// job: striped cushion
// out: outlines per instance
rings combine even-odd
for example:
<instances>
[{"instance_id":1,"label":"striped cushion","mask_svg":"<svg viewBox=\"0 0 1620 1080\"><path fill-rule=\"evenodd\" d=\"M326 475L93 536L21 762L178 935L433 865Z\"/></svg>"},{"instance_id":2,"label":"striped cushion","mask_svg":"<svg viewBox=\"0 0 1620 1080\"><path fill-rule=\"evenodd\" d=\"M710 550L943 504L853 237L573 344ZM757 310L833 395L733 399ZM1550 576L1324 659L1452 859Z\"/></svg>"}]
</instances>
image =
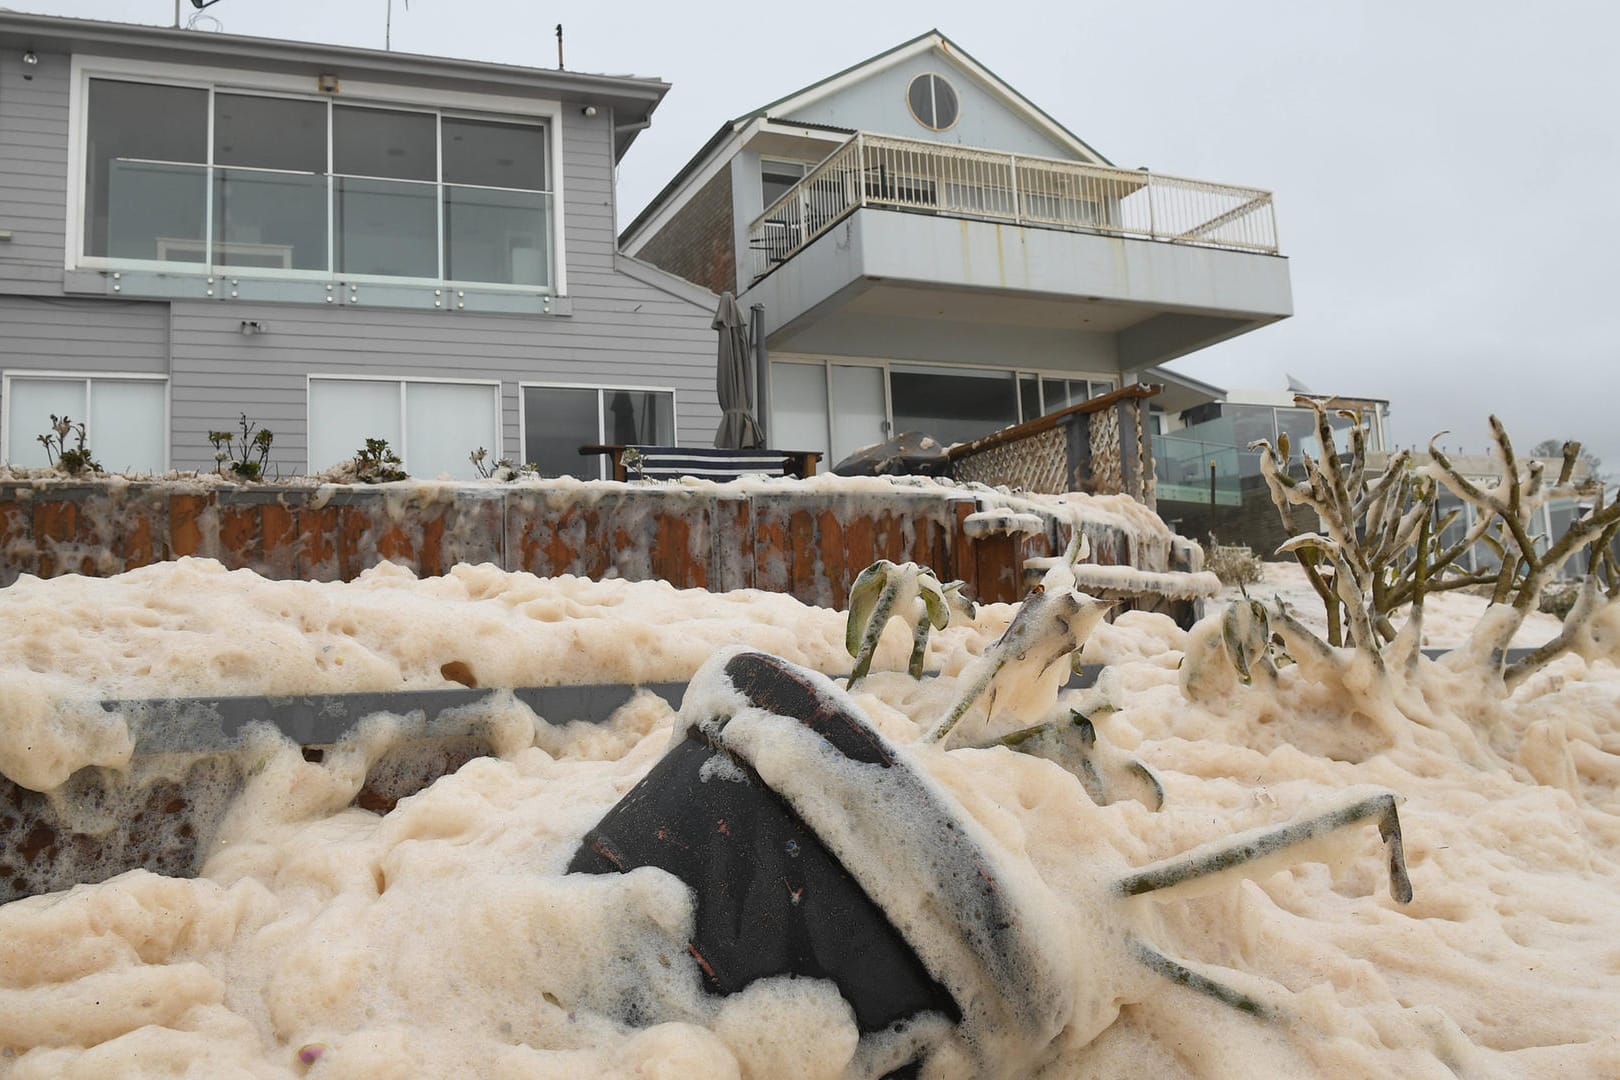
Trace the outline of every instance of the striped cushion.
<instances>
[{"instance_id":1,"label":"striped cushion","mask_svg":"<svg viewBox=\"0 0 1620 1080\"><path fill-rule=\"evenodd\" d=\"M790 455L780 451L761 449L756 450L657 446L638 446L633 448L642 454L640 469L626 469L630 478L667 479L685 476L717 481L733 480L744 474L762 474L770 476L789 475Z\"/></svg>"}]
</instances>

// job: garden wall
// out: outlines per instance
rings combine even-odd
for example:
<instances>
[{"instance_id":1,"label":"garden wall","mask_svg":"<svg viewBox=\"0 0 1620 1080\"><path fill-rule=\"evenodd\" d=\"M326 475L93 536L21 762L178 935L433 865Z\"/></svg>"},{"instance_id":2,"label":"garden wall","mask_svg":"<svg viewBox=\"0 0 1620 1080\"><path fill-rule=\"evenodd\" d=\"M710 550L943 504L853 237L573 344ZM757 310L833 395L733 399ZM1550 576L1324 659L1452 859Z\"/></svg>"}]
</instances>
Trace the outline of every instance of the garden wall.
<instances>
[{"instance_id":1,"label":"garden wall","mask_svg":"<svg viewBox=\"0 0 1620 1080\"><path fill-rule=\"evenodd\" d=\"M385 559L407 566L421 576L441 575L460 562L489 563L542 576L573 574L595 578L658 579L713 591L754 588L788 593L808 603L842 608L855 575L878 558L929 565L945 579L961 578L980 602L1014 602L1026 592L1025 559L1053 554L1066 540L1067 524L1054 515L1033 534L963 529L966 518L994 502L994 494L947 488L856 490L727 485L541 483L505 486L439 483L319 487L214 485L181 481L134 482L115 479L92 483L39 481L0 483L0 586L27 574L48 577L69 573L107 576L162 560L202 555L276 579L349 580ZM1175 572L1161 535L1151 543L1107 521L1085 524L1094 563Z\"/></svg>"}]
</instances>

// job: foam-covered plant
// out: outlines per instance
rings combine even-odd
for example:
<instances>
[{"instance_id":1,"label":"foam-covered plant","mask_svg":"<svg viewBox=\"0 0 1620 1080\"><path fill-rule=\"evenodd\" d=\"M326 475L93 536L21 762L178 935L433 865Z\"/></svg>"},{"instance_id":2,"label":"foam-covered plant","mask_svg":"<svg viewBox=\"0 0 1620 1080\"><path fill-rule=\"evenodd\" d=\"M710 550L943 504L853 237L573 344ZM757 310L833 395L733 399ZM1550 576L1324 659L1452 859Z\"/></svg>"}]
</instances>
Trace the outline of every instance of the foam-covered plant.
<instances>
[{"instance_id":1,"label":"foam-covered plant","mask_svg":"<svg viewBox=\"0 0 1620 1080\"><path fill-rule=\"evenodd\" d=\"M621 455L620 462L628 479L642 479L645 460L643 452L634 446L625 448Z\"/></svg>"},{"instance_id":2,"label":"foam-covered plant","mask_svg":"<svg viewBox=\"0 0 1620 1080\"><path fill-rule=\"evenodd\" d=\"M506 457L490 462L489 453L484 447L480 447L469 453L469 458L480 478L501 481L514 481L522 478L539 476L539 466L532 463L516 464Z\"/></svg>"},{"instance_id":3,"label":"foam-covered plant","mask_svg":"<svg viewBox=\"0 0 1620 1080\"><path fill-rule=\"evenodd\" d=\"M402 461L384 439L367 438L363 447L356 453L353 463L354 474L357 481L370 484L383 483L408 479L408 473L404 470Z\"/></svg>"},{"instance_id":4,"label":"foam-covered plant","mask_svg":"<svg viewBox=\"0 0 1620 1080\"><path fill-rule=\"evenodd\" d=\"M1077 588L1076 566L1088 553L1079 529L1064 555L1050 560L1040 584L1024 599L1016 616L997 640L962 672L958 682L963 688L955 703L922 738L924 742L946 744L973 706L985 700L984 722L1004 729L1007 719L1019 726L1012 732L970 745L981 747L998 746L1052 761L1077 777L1091 798L1099 805L1131 798L1156 811L1164 804L1164 789L1152 770L1101 737L1091 717L1059 702L1072 670L1078 667L1079 650L1116 602L1092 597ZM1092 708L1093 716L1112 707L1105 704Z\"/></svg>"},{"instance_id":5,"label":"foam-covered plant","mask_svg":"<svg viewBox=\"0 0 1620 1080\"><path fill-rule=\"evenodd\" d=\"M1534 523L1549 499L1577 495L1572 479L1581 445L1566 442L1557 478L1548 477L1543 460L1518 460L1503 424L1491 416L1493 480L1482 484L1468 479L1431 440L1428 462L1415 465L1409 451L1396 452L1376 476L1367 469L1367 429L1359 414L1348 412L1348 453L1340 454L1324 403L1300 396L1295 402L1313 410L1321 457L1300 453L1301 476L1292 474L1288 436L1250 444L1261 452L1261 469L1284 526L1292 536L1278 551L1294 553L1327 613L1325 639L1299 623L1280 600L1262 611L1267 627L1295 659L1304 654L1327 660L1335 647L1350 646L1381 672L1389 661L1415 668L1421 643L1424 597L1430 593L1488 585L1492 604L1468 643L1468 652L1498 669L1509 688L1570 649L1603 600L1620 594L1610 546L1620 524L1620 503L1604 504L1600 488L1592 507L1555 540L1533 533ZM1593 566L1561 631L1553 640L1511 665L1504 662L1506 648L1551 581L1572 556L1591 549ZM1460 516L1460 508L1440 518L1436 510L1442 488L1476 509L1475 520L1449 545L1439 539ZM1495 569L1469 570L1459 560L1477 544L1489 548L1499 562ZM1256 658L1253 635L1240 632L1226 650L1234 662ZM1407 622L1398 633L1390 616L1409 607Z\"/></svg>"},{"instance_id":6,"label":"foam-covered plant","mask_svg":"<svg viewBox=\"0 0 1620 1080\"><path fill-rule=\"evenodd\" d=\"M240 416L238 427L240 434L224 431L210 431L207 437L215 451L216 471L222 474L228 471L234 478L245 481L255 481L263 479L274 437L269 429L259 427L248 419L244 411Z\"/></svg>"},{"instance_id":7,"label":"foam-covered plant","mask_svg":"<svg viewBox=\"0 0 1620 1080\"><path fill-rule=\"evenodd\" d=\"M73 476L89 473L98 473L102 471L86 444L87 436L85 424L81 422L74 422L66 415L51 414L51 428L47 433L37 436L37 441L45 448L49 465ZM74 445L68 446L69 435L76 437Z\"/></svg>"},{"instance_id":8,"label":"foam-covered plant","mask_svg":"<svg viewBox=\"0 0 1620 1080\"><path fill-rule=\"evenodd\" d=\"M1057 697L1072 670L1071 656L1078 657L1078 651L1115 602L1096 599L1076 588L1075 564L1087 556L1087 544L1078 528L1064 556L1052 560L1038 586L1024 599L1016 616L996 642L962 675L967 689L924 739L942 743L979 699L988 697L987 711L994 712L999 697L1004 707L1027 721L1035 719L1045 723L1057 709Z\"/></svg>"},{"instance_id":9,"label":"foam-covered plant","mask_svg":"<svg viewBox=\"0 0 1620 1080\"><path fill-rule=\"evenodd\" d=\"M1078 590L1075 567L1089 552L1079 529L1064 555L1047 560L1042 582L1024 599L1016 616L994 644L965 668L957 680L963 688L955 703L920 740L943 745L977 702L988 699L984 721L1011 717L1019 729L975 746L996 746L1051 760L1075 775L1098 805L1131 797L1156 810L1163 804L1163 787L1148 768L1101 739L1090 718L1058 702L1072 669L1070 661L1115 602L1098 600ZM892 618L903 618L912 626L914 643L909 669L912 678L920 677L930 629L943 629L957 612L973 618L974 606L961 595L962 581L941 585L931 569L911 563L897 564L881 559L862 572L852 587L845 646L857 662L848 683L852 688L866 675L884 628Z\"/></svg>"},{"instance_id":10,"label":"foam-covered plant","mask_svg":"<svg viewBox=\"0 0 1620 1080\"><path fill-rule=\"evenodd\" d=\"M1206 550L1205 567L1216 575L1223 585L1240 587L1260 582L1263 576L1261 560L1250 547L1243 545L1222 545L1212 532Z\"/></svg>"},{"instance_id":11,"label":"foam-covered plant","mask_svg":"<svg viewBox=\"0 0 1620 1080\"><path fill-rule=\"evenodd\" d=\"M961 595L962 581L941 584L932 569L910 562L899 564L880 559L861 572L852 585L846 624L846 649L856 661L847 685L854 688L868 673L883 632L891 618L900 618L912 627L913 649L907 670L914 679L921 676L930 631L948 626L954 607L972 617L973 605Z\"/></svg>"}]
</instances>

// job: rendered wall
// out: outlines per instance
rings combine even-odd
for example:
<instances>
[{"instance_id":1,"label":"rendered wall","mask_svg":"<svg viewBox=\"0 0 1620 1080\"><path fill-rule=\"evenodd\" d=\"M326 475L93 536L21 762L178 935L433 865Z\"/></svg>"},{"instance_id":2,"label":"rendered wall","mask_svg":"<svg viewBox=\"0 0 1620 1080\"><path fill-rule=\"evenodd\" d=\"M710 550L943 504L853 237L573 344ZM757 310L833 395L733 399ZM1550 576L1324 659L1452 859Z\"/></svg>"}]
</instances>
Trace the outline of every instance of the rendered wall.
<instances>
[{"instance_id":1,"label":"rendered wall","mask_svg":"<svg viewBox=\"0 0 1620 1080\"><path fill-rule=\"evenodd\" d=\"M1053 517L1042 533L970 535L963 521L983 507L969 490L893 491L881 495L658 485L401 485L389 487L244 487L148 483L80 483L0 484L0 586L26 574L47 577L70 573L107 576L159 561L199 555L277 579L349 580L386 559L409 567L420 576L440 575L458 563L489 563L542 576L572 574L596 578L653 579L714 591L756 588L788 593L808 603L842 608L855 575L878 558L929 565L945 579L961 578L981 603L1021 600L1027 588L1024 560L1060 551L1066 526ZM1085 526L1095 563L1175 572L1162 545L1147 546L1125 531L1098 522Z\"/></svg>"}]
</instances>

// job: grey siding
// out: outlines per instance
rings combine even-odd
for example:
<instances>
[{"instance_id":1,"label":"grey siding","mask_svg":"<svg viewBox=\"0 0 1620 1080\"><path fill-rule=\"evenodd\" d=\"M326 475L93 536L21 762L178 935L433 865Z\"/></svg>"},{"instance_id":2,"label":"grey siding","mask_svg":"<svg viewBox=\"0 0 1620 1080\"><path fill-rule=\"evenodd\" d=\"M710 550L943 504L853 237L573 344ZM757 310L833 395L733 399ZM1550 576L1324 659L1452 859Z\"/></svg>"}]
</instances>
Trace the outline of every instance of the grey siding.
<instances>
[{"instance_id":1,"label":"grey siding","mask_svg":"<svg viewBox=\"0 0 1620 1080\"><path fill-rule=\"evenodd\" d=\"M603 275L612 276L616 240L614 216L614 166L611 150L611 117L606 109L593 118L584 117L576 108L563 109L564 223L568 257L568 293L587 292L590 283L600 282Z\"/></svg>"},{"instance_id":2,"label":"grey siding","mask_svg":"<svg viewBox=\"0 0 1620 1080\"><path fill-rule=\"evenodd\" d=\"M576 299L573 317L502 316L262 305L175 303L171 400L175 468L211 467L206 432L225 426L241 412L277 433L273 459L286 471L302 471L306 449L306 379L311 373L502 380L504 455L519 459L518 382L598 383L667 386L676 389L680 441L693 446L711 442L720 416L714 388L714 334L702 309L622 275L611 275L615 290ZM239 333L242 319L260 320L269 332L247 337ZM468 450L484 438L470 434Z\"/></svg>"},{"instance_id":3,"label":"grey siding","mask_svg":"<svg viewBox=\"0 0 1620 1080\"><path fill-rule=\"evenodd\" d=\"M69 56L40 52L38 65L24 66L16 49L0 50L0 230L11 230L14 239L0 243L0 292L60 294L65 243L68 134Z\"/></svg>"},{"instance_id":4,"label":"grey siding","mask_svg":"<svg viewBox=\"0 0 1620 1080\"><path fill-rule=\"evenodd\" d=\"M953 60L934 50L894 65L809 106L783 115L783 119L800 120L878 133L1072 160L1076 156L988 91ZM911 114L906 102L906 90L913 77L930 71L943 76L958 93L959 121L947 131L933 131L920 124Z\"/></svg>"},{"instance_id":5,"label":"grey siding","mask_svg":"<svg viewBox=\"0 0 1620 1080\"><path fill-rule=\"evenodd\" d=\"M168 305L162 303L0 295L0 368L7 370L37 370L101 372L117 371L161 373L167 371L167 335Z\"/></svg>"}]
</instances>

